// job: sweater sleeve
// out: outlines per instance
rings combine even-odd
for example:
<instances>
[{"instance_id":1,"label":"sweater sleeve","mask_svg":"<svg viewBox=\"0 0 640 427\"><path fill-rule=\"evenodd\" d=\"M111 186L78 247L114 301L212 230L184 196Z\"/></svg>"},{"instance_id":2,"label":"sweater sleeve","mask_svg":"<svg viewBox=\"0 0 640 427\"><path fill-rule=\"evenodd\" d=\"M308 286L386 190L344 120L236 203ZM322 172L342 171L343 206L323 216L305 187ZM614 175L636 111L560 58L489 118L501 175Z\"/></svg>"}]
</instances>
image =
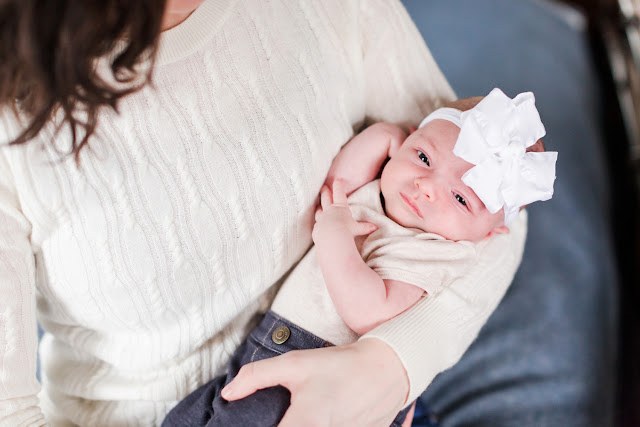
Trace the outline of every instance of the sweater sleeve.
<instances>
[{"instance_id":1,"label":"sweater sleeve","mask_svg":"<svg viewBox=\"0 0 640 427\"><path fill-rule=\"evenodd\" d=\"M396 353L402 362L409 377L410 389L406 405L416 399L426 388L437 374L451 367L458 361L475 338L504 295L513 278L522 258L527 229L526 212L522 211L518 219L510 225L510 233L492 237L479 251L477 263L470 267L466 275L455 280L436 294L422 299L410 309L369 332L359 339L379 338L388 344Z\"/></svg>"},{"instance_id":2,"label":"sweater sleeve","mask_svg":"<svg viewBox=\"0 0 640 427\"><path fill-rule=\"evenodd\" d=\"M455 99L455 94L434 60L418 30L399 0L361 0L361 10L359 23L363 60L366 97L365 120L367 125L379 121L386 121L398 124L406 128L410 125L416 125L429 113L449 101Z\"/></svg>"},{"instance_id":3,"label":"sweater sleeve","mask_svg":"<svg viewBox=\"0 0 640 427\"><path fill-rule=\"evenodd\" d=\"M0 375L0 426L40 426L45 424L44 417L38 405L38 399L36 395L41 388L36 378L37 332L35 301L35 263L29 239L31 228L30 224L22 213L17 195L15 181L6 157L14 147L4 147L0 148L0 296ZM4 125L0 131L1 141L7 140Z\"/></svg>"},{"instance_id":4,"label":"sweater sleeve","mask_svg":"<svg viewBox=\"0 0 640 427\"><path fill-rule=\"evenodd\" d=\"M479 262L470 268L465 276L455 280L440 292L422 299L410 309L366 334L359 339L379 338L392 347L402 362L409 376L410 390L406 405L416 399L426 388L437 374L454 365L470 345L505 293L514 276L521 259L526 235L526 215L523 211L520 218L511 225L510 234L495 236L478 255ZM429 113L454 97L454 93L436 64L418 30L399 0L361 0L360 31L366 83L366 122L389 121L405 126L416 125Z\"/></svg>"}]
</instances>

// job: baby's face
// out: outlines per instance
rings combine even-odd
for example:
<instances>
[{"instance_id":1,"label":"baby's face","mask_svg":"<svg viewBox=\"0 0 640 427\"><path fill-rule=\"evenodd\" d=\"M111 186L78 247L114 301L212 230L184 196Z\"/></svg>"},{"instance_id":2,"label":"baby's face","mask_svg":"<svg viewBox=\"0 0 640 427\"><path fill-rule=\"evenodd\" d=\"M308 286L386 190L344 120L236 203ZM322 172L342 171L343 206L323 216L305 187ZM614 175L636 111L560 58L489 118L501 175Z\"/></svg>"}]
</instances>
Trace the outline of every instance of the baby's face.
<instances>
[{"instance_id":1,"label":"baby's face","mask_svg":"<svg viewBox=\"0 0 640 427\"><path fill-rule=\"evenodd\" d=\"M461 177L474 165L454 155L452 151L457 140L460 129L449 121L437 119L420 128L408 137L386 165L381 175L381 188L385 201L385 209L388 216L400 225L434 233L453 241L464 240L477 242L491 234L509 232L504 225L504 215L502 210L494 214L490 213L482 202L471 189L462 182Z\"/></svg>"}]
</instances>

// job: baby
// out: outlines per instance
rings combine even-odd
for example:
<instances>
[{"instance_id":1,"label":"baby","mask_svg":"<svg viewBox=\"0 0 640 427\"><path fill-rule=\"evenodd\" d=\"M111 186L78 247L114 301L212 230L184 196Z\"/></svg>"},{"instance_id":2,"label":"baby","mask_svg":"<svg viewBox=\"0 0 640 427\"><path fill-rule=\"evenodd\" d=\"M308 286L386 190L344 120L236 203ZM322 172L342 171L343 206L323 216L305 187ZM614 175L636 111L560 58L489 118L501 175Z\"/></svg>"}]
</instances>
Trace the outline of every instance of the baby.
<instances>
[{"instance_id":1,"label":"baby","mask_svg":"<svg viewBox=\"0 0 640 427\"><path fill-rule=\"evenodd\" d=\"M418 129L409 136L399 127L386 123L374 124L352 139L338 154L330 169L326 185L322 188L312 237L315 245L290 274L278 294L270 310L232 357L226 375L214 379L191 394L170 412L162 425L253 426L276 426L289 405L290 394L283 386L260 390L244 399L228 402L220 396L221 389L233 379L242 365L292 350L346 344L409 308L421 298L434 294L464 274L477 259L477 251L492 235L510 232L507 225L517 217L522 207L536 200L547 200L552 196L557 153L545 152L540 138L545 134L531 93L523 93L512 100L495 88L488 96L460 100L427 116ZM403 425L408 408L399 413L392 426ZM379 179L374 179L388 157Z\"/></svg>"}]
</instances>

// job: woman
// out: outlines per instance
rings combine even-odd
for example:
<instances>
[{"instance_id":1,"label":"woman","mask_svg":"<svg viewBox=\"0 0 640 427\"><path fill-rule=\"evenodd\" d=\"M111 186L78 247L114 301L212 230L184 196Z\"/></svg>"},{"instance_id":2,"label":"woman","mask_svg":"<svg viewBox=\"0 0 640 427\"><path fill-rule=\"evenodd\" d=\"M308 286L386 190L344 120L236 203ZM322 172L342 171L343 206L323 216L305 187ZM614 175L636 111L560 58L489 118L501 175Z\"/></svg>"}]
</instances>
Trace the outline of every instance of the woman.
<instances>
[{"instance_id":1,"label":"woman","mask_svg":"<svg viewBox=\"0 0 640 427\"><path fill-rule=\"evenodd\" d=\"M397 1L271 2L248 0L184 0L125 2L104 0L97 5L75 0L57 1L48 8L36 1L15 0L2 7L1 102L6 106L1 133L15 145L0 151L0 242L2 302L0 413L8 424L39 423L44 414L53 425L157 425L176 402L216 374L255 321L255 315L268 306L280 280L309 247L316 196L335 153L364 124L384 120L408 126L454 96L404 9ZM349 346L307 351L280 357L266 369L255 368L252 386L281 383L292 391L292 405L280 425L308 425L310 421L343 425L389 425L401 407L417 397L437 373L455 363L478 332L465 319L488 317L513 277L492 277L489 270L484 278L495 282L497 293L460 299L454 291L428 299ZM43 392L37 405L35 308L45 333L41 345ZM508 240L511 271L515 272L524 241ZM153 86L140 80L153 70ZM11 109L21 112L16 121Z\"/></svg>"}]
</instances>

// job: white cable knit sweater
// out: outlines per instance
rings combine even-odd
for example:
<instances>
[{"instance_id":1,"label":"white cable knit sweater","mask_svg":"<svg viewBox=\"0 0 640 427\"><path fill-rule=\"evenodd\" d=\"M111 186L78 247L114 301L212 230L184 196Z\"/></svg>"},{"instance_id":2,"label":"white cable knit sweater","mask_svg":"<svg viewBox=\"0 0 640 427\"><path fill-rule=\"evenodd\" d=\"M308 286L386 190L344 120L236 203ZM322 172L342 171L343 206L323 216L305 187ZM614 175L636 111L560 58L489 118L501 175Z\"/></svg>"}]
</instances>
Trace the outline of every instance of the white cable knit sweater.
<instances>
[{"instance_id":1,"label":"white cable knit sweater","mask_svg":"<svg viewBox=\"0 0 640 427\"><path fill-rule=\"evenodd\" d=\"M314 202L333 157L363 123L382 120L413 125L453 94L398 0L236 0L207 0L181 25L163 34L153 85L122 100L119 115L107 110L101 116L97 135L82 152L80 170L71 159L57 164L51 141L64 150L70 136L64 131L55 136L51 125L32 143L0 150L0 426L51 424L55 425L110 426L158 425L174 403L217 374L246 333L250 317L269 306L275 284L310 247ZM503 249L480 264L473 280L452 286L368 334L386 340L397 352L409 372L413 400L437 374L457 361L501 298L516 269L522 253L526 223L520 219L504 239ZM43 375L42 394L36 378L36 315L46 332L40 347ZM0 135L4 141L17 130L16 123L6 114L0 122Z\"/></svg>"}]
</instances>

